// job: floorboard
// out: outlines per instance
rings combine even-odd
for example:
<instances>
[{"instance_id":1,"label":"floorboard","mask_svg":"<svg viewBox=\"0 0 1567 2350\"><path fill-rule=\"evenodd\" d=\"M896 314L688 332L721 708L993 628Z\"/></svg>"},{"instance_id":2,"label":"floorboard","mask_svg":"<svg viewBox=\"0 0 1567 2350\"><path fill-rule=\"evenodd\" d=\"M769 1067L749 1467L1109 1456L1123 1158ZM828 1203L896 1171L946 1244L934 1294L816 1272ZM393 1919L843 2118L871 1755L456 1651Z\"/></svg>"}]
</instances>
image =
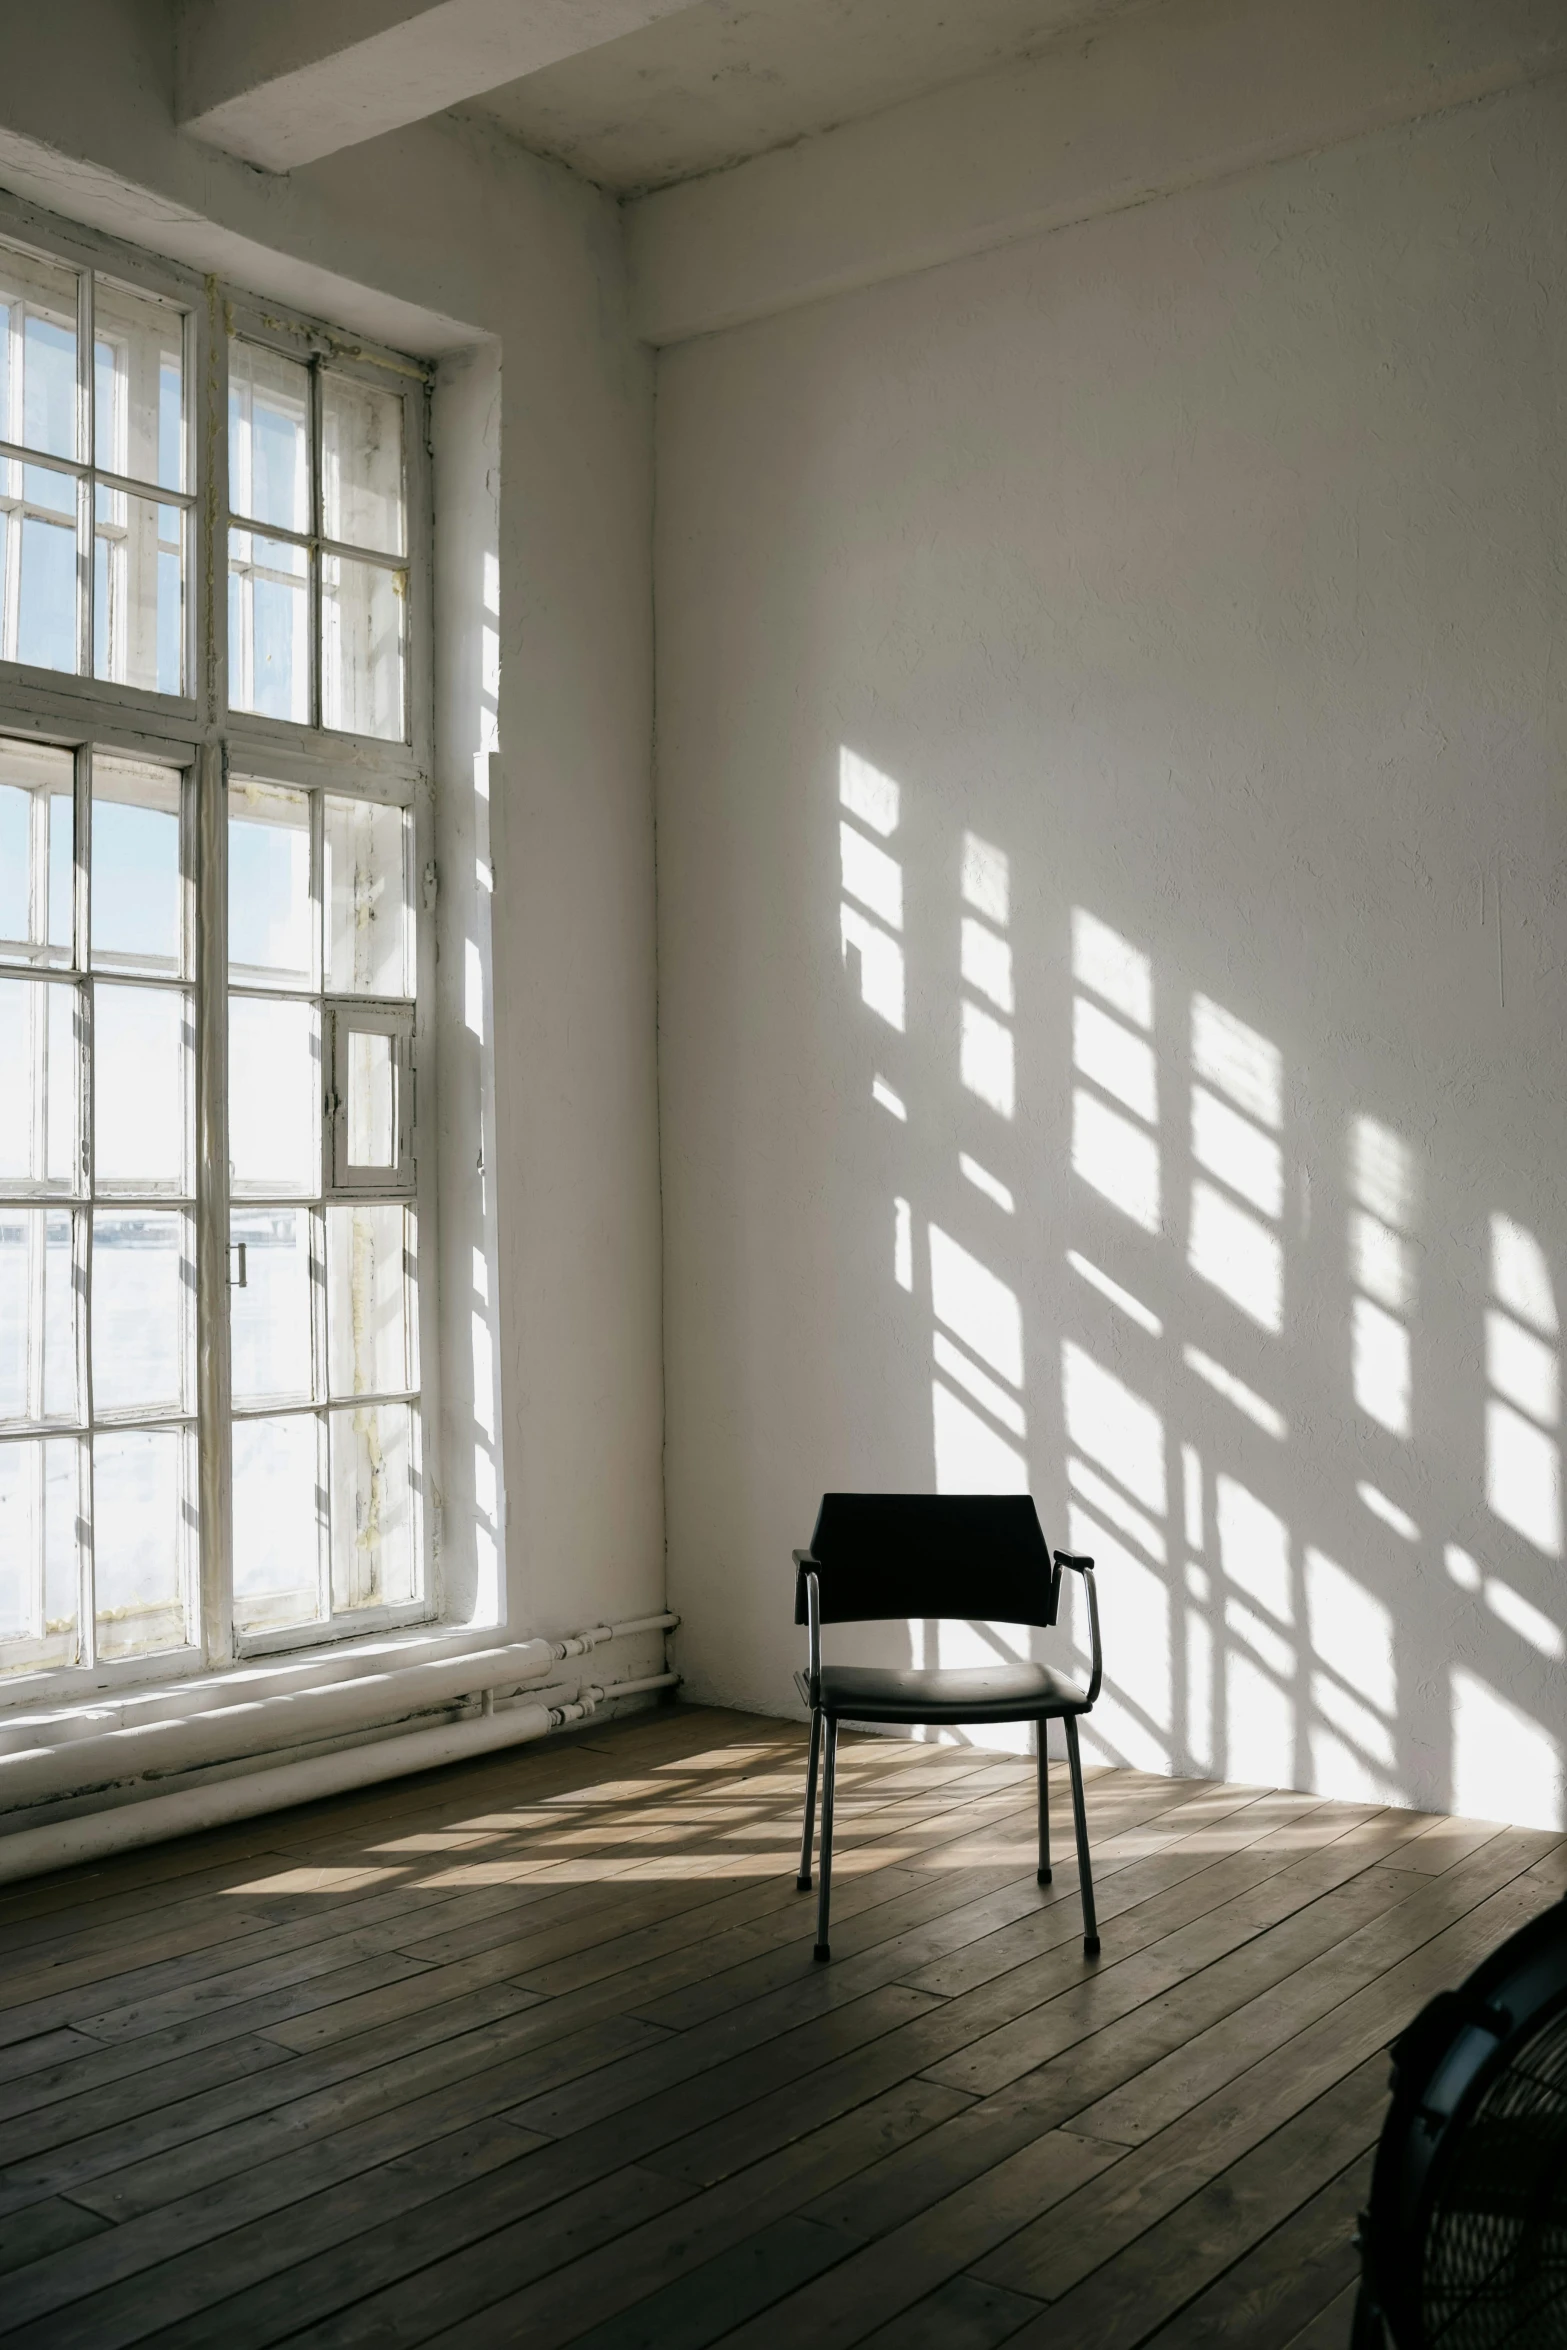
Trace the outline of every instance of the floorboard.
<instances>
[{"instance_id":1,"label":"floorboard","mask_svg":"<svg viewBox=\"0 0 1567 2350\"><path fill-rule=\"evenodd\" d=\"M1055 1879L1035 1882L1033 1764L1014 1757L845 1736L840 1759L832 1966L813 1965L814 1903L794 1890L805 1738L796 1726L685 1706L8 1889L0 1912L0 2350L260 2350L529 2344L531 2350L993 2350L1144 2350L1343 2350L1354 2289L1353 2229L1386 2099L1386 2047L1414 2011L1567 1884L1567 1842L1552 1835L1122 1770L1090 1773L1088 1800L1103 1953L1084 1960L1065 1786L1054 1787Z\"/></svg>"}]
</instances>

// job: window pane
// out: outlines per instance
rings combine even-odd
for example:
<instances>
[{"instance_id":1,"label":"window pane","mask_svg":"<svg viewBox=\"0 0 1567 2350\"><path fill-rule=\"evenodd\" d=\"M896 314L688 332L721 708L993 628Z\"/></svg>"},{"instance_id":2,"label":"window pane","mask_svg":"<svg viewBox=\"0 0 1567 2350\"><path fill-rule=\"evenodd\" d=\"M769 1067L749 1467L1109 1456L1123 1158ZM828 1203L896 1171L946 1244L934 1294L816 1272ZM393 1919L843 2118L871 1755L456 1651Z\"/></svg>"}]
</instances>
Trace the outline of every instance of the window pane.
<instances>
[{"instance_id":1,"label":"window pane","mask_svg":"<svg viewBox=\"0 0 1567 2350\"><path fill-rule=\"evenodd\" d=\"M332 992L403 996L411 994L410 911L406 880L407 819L400 808L328 796L324 808L325 889L328 927L328 987Z\"/></svg>"},{"instance_id":2,"label":"window pane","mask_svg":"<svg viewBox=\"0 0 1567 2350\"><path fill-rule=\"evenodd\" d=\"M328 371L322 376L322 485L324 533L330 539L391 554L404 553L403 396L351 380Z\"/></svg>"},{"instance_id":3,"label":"window pane","mask_svg":"<svg viewBox=\"0 0 1567 2350\"><path fill-rule=\"evenodd\" d=\"M79 1447L75 1438L21 1441L0 1446L0 1670L35 1669L41 1665L73 1663L77 1660Z\"/></svg>"},{"instance_id":4,"label":"window pane","mask_svg":"<svg viewBox=\"0 0 1567 2350\"><path fill-rule=\"evenodd\" d=\"M0 1208L0 1421L76 1420L77 1416L77 1372L75 1292L70 1213L37 1209Z\"/></svg>"},{"instance_id":5,"label":"window pane","mask_svg":"<svg viewBox=\"0 0 1567 2350\"><path fill-rule=\"evenodd\" d=\"M383 739L402 740L405 732L403 675L406 574L336 556L322 558L322 724L326 727Z\"/></svg>"},{"instance_id":6,"label":"window pane","mask_svg":"<svg viewBox=\"0 0 1567 2350\"><path fill-rule=\"evenodd\" d=\"M314 979L313 914L310 892L310 806L307 794L264 783L235 780L229 786L229 969L234 980L252 979L269 985L309 987Z\"/></svg>"},{"instance_id":7,"label":"window pane","mask_svg":"<svg viewBox=\"0 0 1567 2350\"><path fill-rule=\"evenodd\" d=\"M185 690L184 516L180 509L101 487L95 491L94 675L152 692L179 694Z\"/></svg>"},{"instance_id":8,"label":"window pane","mask_svg":"<svg viewBox=\"0 0 1567 2350\"><path fill-rule=\"evenodd\" d=\"M330 1391L335 1396L401 1392L416 1385L413 1217L397 1204L357 1203L327 1209L328 1339Z\"/></svg>"},{"instance_id":9,"label":"window pane","mask_svg":"<svg viewBox=\"0 0 1567 2350\"><path fill-rule=\"evenodd\" d=\"M230 395L229 501L231 513L300 533L310 529L309 425L310 383L308 367L260 346L230 338Z\"/></svg>"},{"instance_id":10,"label":"window pane","mask_svg":"<svg viewBox=\"0 0 1567 2350\"><path fill-rule=\"evenodd\" d=\"M319 1190L319 1109L321 1094L319 1026L314 1006L234 997L229 1004L229 1083L231 1176L234 1190L260 1196L312 1195Z\"/></svg>"},{"instance_id":11,"label":"window pane","mask_svg":"<svg viewBox=\"0 0 1567 2350\"><path fill-rule=\"evenodd\" d=\"M310 1399L312 1394L312 1309L309 1211L300 1208L236 1211L231 1218L230 1298L232 1345L232 1393L236 1404Z\"/></svg>"},{"instance_id":12,"label":"window pane","mask_svg":"<svg viewBox=\"0 0 1567 2350\"><path fill-rule=\"evenodd\" d=\"M397 1161L396 1085L392 1038L387 1033L350 1030L347 1042L347 1133L349 1165L356 1168L394 1168Z\"/></svg>"},{"instance_id":13,"label":"window pane","mask_svg":"<svg viewBox=\"0 0 1567 2350\"><path fill-rule=\"evenodd\" d=\"M183 376L183 314L153 297L116 286L99 277L95 285L94 320L95 461L106 469L170 489L184 489Z\"/></svg>"},{"instance_id":14,"label":"window pane","mask_svg":"<svg viewBox=\"0 0 1567 2350\"><path fill-rule=\"evenodd\" d=\"M41 467L7 465L0 473L23 477L27 488L19 514L18 574L15 591L15 659L26 665L73 673L79 668L78 642L77 541L74 480ZM69 498L62 520L53 519L60 495Z\"/></svg>"},{"instance_id":15,"label":"window pane","mask_svg":"<svg viewBox=\"0 0 1567 2350\"><path fill-rule=\"evenodd\" d=\"M0 317L7 362L0 370L0 435L24 446L68 457L80 456L76 433L76 345L77 273L9 246L0 247Z\"/></svg>"},{"instance_id":16,"label":"window pane","mask_svg":"<svg viewBox=\"0 0 1567 2350\"><path fill-rule=\"evenodd\" d=\"M320 1430L317 1415L304 1413L277 1420L237 1422L233 1436L234 1614L237 1629L247 1632L319 1621L324 1615L321 1563L324 1498L319 1460Z\"/></svg>"},{"instance_id":17,"label":"window pane","mask_svg":"<svg viewBox=\"0 0 1567 2350\"><path fill-rule=\"evenodd\" d=\"M178 1213L140 1209L95 1213L93 1225L91 1351L94 1413L183 1411L188 1408L188 1324L195 1279L187 1219Z\"/></svg>"},{"instance_id":18,"label":"window pane","mask_svg":"<svg viewBox=\"0 0 1567 2350\"><path fill-rule=\"evenodd\" d=\"M0 1182L74 1189L78 1178L78 1127L81 1087L80 1051L76 1020L76 990L71 984L0 979L0 1105Z\"/></svg>"},{"instance_id":19,"label":"window pane","mask_svg":"<svg viewBox=\"0 0 1567 2350\"><path fill-rule=\"evenodd\" d=\"M230 531L229 622L229 703L232 708L303 724L310 720L308 556L303 548L238 529Z\"/></svg>"},{"instance_id":20,"label":"window pane","mask_svg":"<svg viewBox=\"0 0 1567 2350\"><path fill-rule=\"evenodd\" d=\"M184 971L184 895L181 874L180 819L182 781L176 770L112 757L99 753L93 762L91 908L92 959L95 967L174 975Z\"/></svg>"},{"instance_id":21,"label":"window pane","mask_svg":"<svg viewBox=\"0 0 1567 2350\"><path fill-rule=\"evenodd\" d=\"M68 752L0 738L0 961L69 962L71 949L73 896L73 759Z\"/></svg>"},{"instance_id":22,"label":"window pane","mask_svg":"<svg viewBox=\"0 0 1567 2350\"><path fill-rule=\"evenodd\" d=\"M100 982L94 993L94 1174L101 1189L189 1192L190 1078L194 1039L190 998L176 989L119 987Z\"/></svg>"},{"instance_id":23,"label":"window pane","mask_svg":"<svg viewBox=\"0 0 1567 2350\"><path fill-rule=\"evenodd\" d=\"M330 1419L332 1593L334 1613L370 1606L404 1604L419 1595L414 1533L412 1414L408 1405L375 1405L334 1412Z\"/></svg>"},{"instance_id":24,"label":"window pane","mask_svg":"<svg viewBox=\"0 0 1567 2350\"><path fill-rule=\"evenodd\" d=\"M186 1556L187 1552L186 1440L180 1431L123 1430L101 1433L93 1440L93 1543L99 1655L107 1659L182 1646L188 1641Z\"/></svg>"}]
</instances>

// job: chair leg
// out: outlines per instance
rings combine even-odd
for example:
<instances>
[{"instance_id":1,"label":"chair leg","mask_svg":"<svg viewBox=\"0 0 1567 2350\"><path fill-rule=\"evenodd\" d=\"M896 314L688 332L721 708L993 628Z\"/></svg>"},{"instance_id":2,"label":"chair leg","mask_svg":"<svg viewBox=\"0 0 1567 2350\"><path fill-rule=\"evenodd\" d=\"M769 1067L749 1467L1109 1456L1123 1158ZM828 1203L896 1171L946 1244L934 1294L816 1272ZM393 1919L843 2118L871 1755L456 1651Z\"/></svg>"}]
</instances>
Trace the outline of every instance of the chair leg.
<instances>
[{"instance_id":1,"label":"chair leg","mask_svg":"<svg viewBox=\"0 0 1567 2350\"><path fill-rule=\"evenodd\" d=\"M813 1954L816 1961L825 1962L830 1959L829 1930L834 1796L838 1726L836 1717L828 1717L826 1724L826 1734L823 1781L817 1936Z\"/></svg>"},{"instance_id":2,"label":"chair leg","mask_svg":"<svg viewBox=\"0 0 1567 2350\"><path fill-rule=\"evenodd\" d=\"M1050 1845L1047 1746L1047 1723L1042 1720L1037 1724L1038 1747L1037 1761L1038 1779L1038 1860L1037 1879L1040 1884L1049 1884L1052 1880Z\"/></svg>"},{"instance_id":3,"label":"chair leg","mask_svg":"<svg viewBox=\"0 0 1567 2350\"><path fill-rule=\"evenodd\" d=\"M797 1882L797 1890L808 1891L812 1888L812 1852L820 1751L822 1716L819 1708L812 1711L807 1785L800 1866Z\"/></svg>"},{"instance_id":4,"label":"chair leg","mask_svg":"<svg viewBox=\"0 0 1567 2350\"><path fill-rule=\"evenodd\" d=\"M1084 1933L1084 1951L1087 1956L1097 1956L1100 1950L1093 1896L1085 1806L1076 1715L1065 1716L1065 1729L1068 1747Z\"/></svg>"}]
</instances>

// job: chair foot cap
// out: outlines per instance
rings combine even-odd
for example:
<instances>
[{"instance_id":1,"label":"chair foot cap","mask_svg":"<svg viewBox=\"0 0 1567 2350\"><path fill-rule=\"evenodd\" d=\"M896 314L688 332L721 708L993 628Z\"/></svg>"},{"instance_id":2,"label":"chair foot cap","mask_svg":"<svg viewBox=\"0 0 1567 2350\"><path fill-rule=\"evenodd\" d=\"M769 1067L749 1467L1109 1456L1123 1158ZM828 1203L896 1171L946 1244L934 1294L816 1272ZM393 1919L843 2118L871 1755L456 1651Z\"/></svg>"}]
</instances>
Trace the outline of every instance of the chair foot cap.
<instances>
[{"instance_id":1,"label":"chair foot cap","mask_svg":"<svg viewBox=\"0 0 1567 2350\"><path fill-rule=\"evenodd\" d=\"M1050 1884L1053 1880L1053 1871L1048 1867L1037 1870L1037 1881L1041 1884Z\"/></svg>"},{"instance_id":2,"label":"chair foot cap","mask_svg":"<svg viewBox=\"0 0 1567 2350\"><path fill-rule=\"evenodd\" d=\"M797 1876L796 1884L799 1891L806 1892L812 1890L814 1880L811 1876L802 1874Z\"/></svg>"},{"instance_id":3,"label":"chair foot cap","mask_svg":"<svg viewBox=\"0 0 1567 2350\"><path fill-rule=\"evenodd\" d=\"M1083 1945L1085 1956L1092 1957L1099 1956L1101 1947L1100 1939L1097 1935L1085 1936Z\"/></svg>"},{"instance_id":4,"label":"chair foot cap","mask_svg":"<svg viewBox=\"0 0 1567 2350\"><path fill-rule=\"evenodd\" d=\"M813 1959L818 1962L826 1962L830 1960L831 1954L829 1944L817 1943L813 1949Z\"/></svg>"}]
</instances>

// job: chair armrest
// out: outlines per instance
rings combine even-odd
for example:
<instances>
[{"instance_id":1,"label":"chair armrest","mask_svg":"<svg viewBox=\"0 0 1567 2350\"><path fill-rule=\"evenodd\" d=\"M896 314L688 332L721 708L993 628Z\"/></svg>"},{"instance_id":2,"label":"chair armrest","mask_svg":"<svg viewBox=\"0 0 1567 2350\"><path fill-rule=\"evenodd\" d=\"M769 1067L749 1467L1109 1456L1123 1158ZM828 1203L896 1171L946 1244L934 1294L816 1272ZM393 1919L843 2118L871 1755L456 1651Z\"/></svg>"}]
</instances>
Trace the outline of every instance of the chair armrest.
<instances>
[{"instance_id":1,"label":"chair armrest","mask_svg":"<svg viewBox=\"0 0 1567 2350\"><path fill-rule=\"evenodd\" d=\"M803 1590L809 1645L809 1676L810 1699L813 1709L819 1704L821 1668L819 1563L809 1550L796 1550L791 1554L797 1571L797 1598L796 1621L800 1621L799 1596Z\"/></svg>"},{"instance_id":2,"label":"chair armrest","mask_svg":"<svg viewBox=\"0 0 1567 2350\"><path fill-rule=\"evenodd\" d=\"M1094 1574L1094 1560L1091 1556L1054 1551L1053 1557L1056 1567L1070 1569L1082 1575L1088 1604L1091 1640L1091 1675L1085 1703L1091 1708L1099 1693L1102 1679L1102 1662L1101 1639Z\"/></svg>"}]
</instances>

